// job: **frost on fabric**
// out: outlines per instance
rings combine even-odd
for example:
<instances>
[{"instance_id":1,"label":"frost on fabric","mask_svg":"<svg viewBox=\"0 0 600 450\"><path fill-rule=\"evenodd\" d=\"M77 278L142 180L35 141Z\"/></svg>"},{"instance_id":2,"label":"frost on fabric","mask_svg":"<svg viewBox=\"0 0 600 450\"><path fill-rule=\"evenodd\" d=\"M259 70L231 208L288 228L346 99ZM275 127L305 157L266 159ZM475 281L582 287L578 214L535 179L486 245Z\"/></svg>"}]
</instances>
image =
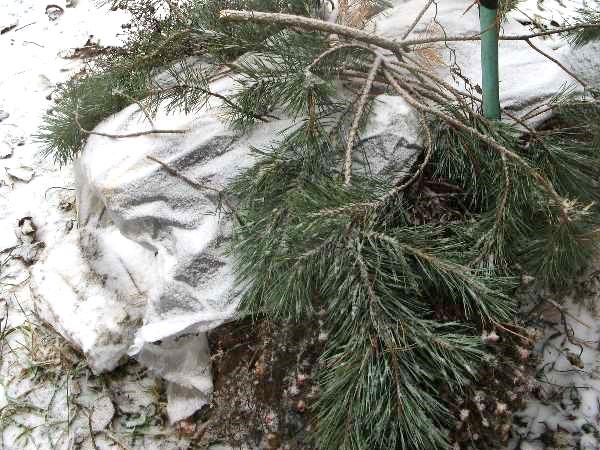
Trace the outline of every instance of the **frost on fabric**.
<instances>
[{"instance_id":1,"label":"frost on fabric","mask_svg":"<svg viewBox=\"0 0 600 450\"><path fill-rule=\"evenodd\" d=\"M124 139L90 136L82 156L75 166L78 191L79 225L76 241L61 243L49 250L46 262L34 271L35 284L42 300L41 313L85 352L92 367L99 371L113 369L127 353L169 381L169 416L173 420L184 418L206 403L213 388L205 333L233 317L242 289L235 284L231 257L226 254L232 226L230 212L223 207L219 194L238 173L256 163L250 148L267 147L292 125L292 120L280 120L258 126L249 134L241 136L230 130L221 117L216 101L198 113L187 115L182 112L166 113L162 108L153 122L157 129L186 130L182 133L143 136ZM364 143L364 152L374 163L370 170L383 175L390 164L411 163L420 151L416 115L394 97L381 96L375 106L373 127L367 139L378 144ZM146 129L149 125L136 104L100 124L96 131L112 134L124 134ZM232 87L230 79L214 83L211 89L224 93ZM175 175L148 156L157 159L179 174ZM192 187L181 175L200 184ZM85 311L79 322L72 320Z\"/></svg>"}]
</instances>

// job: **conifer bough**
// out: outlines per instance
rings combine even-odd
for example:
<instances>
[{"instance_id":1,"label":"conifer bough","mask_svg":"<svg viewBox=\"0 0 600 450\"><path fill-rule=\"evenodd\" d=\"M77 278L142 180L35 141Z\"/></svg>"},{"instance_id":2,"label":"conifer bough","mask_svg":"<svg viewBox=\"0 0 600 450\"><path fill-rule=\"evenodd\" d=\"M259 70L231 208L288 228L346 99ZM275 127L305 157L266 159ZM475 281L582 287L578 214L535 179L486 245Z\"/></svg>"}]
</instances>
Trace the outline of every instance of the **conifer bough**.
<instances>
[{"instance_id":1,"label":"conifer bough","mask_svg":"<svg viewBox=\"0 0 600 450\"><path fill-rule=\"evenodd\" d=\"M405 51L407 46L441 42L454 42L481 41L481 34L466 36L436 36L424 38L396 40L386 38L362 31L358 29L313 18L291 14L263 12L251 10L241 10L223 9L218 13L221 20L233 22L246 22L268 24L275 24L340 35L355 39L393 51ZM577 32L583 30L595 30L600 29L600 21L589 23L582 23L546 31L517 35L498 35L497 40L524 40L540 37Z\"/></svg>"},{"instance_id":2,"label":"conifer bough","mask_svg":"<svg viewBox=\"0 0 600 450\"><path fill-rule=\"evenodd\" d=\"M175 17L163 19L160 33L141 33L124 56L106 59L106 70L70 84L52 115L48 115L42 137L49 151L63 161L77 154L87 130L134 98L150 115L159 108L201 112L209 98L217 98L224 118L241 132L250 131L273 111L296 119L296 125L275 142L254 150L261 157L225 190L217 193L235 220L231 246L237 283L245 289L239 313L319 325L326 336L317 374L320 388L314 407L316 447L322 450L442 450L462 441L453 431L452 395L468 398L471 382L482 362L503 365L481 341L480 332L492 329L507 331L514 317L513 291L517 264L540 281L562 285L587 264L600 229L600 108L598 101L561 93L547 105L556 115L551 133L530 128L525 121L544 110L535 109L510 122L480 115L481 96L456 89L410 55L413 44L485 40L486 35L506 40L522 40L552 34L576 35L579 46L600 34L600 13L593 12L564 28L525 35L497 36L497 23L490 18L477 35L408 37L433 2L423 0L423 8L398 41L321 20L312 2L265 0L190 0ZM358 144L379 92L395 93L416 110L422 125L422 153L406 172L397 168L376 176L371 173L369 159ZM238 86L234 93L219 92L210 85L215 74L232 77ZM171 73L176 86L166 87L152 82L156 69L178 64ZM216 59L210 69L180 62L198 52ZM151 158L170 174L197 188L216 190L186 178L163 161ZM478 450L495 449L499 436L482 437L477 443ZM501 17L513 2L503 1L497 14ZM146 15L148 0L133 0ZM125 95L113 96L117 84ZM495 380L489 387L499 394Z\"/></svg>"}]
</instances>

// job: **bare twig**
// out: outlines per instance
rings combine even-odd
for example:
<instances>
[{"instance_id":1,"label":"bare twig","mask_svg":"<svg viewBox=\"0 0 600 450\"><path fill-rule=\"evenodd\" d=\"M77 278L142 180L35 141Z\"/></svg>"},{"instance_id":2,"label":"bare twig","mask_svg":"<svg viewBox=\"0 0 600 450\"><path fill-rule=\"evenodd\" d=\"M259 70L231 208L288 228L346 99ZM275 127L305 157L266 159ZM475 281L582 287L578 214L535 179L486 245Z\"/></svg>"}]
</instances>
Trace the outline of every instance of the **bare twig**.
<instances>
[{"instance_id":1,"label":"bare twig","mask_svg":"<svg viewBox=\"0 0 600 450\"><path fill-rule=\"evenodd\" d=\"M497 327L504 331L509 333L523 340L532 344L534 343L534 341L528 337L525 336L514 331L499 323L494 321L493 324Z\"/></svg>"},{"instance_id":2,"label":"bare twig","mask_svg":"<svg viewBox=\"0 0 600 450\"><path fill-rule=\"evenodd\" d=\"M503 36L499 36L499 39L504 40L524 40L533 38L553 35L582 29L595 28L600 28L600 23L596 22L592 22L594 23L581 24L565 27L557 28L557 29L534 33L521 35Z\"/></svg>"},{"instance_id":3,"label":"bare twig","mask_svg":"<svg viewBox=\"0 0 600 450\"><path fill-rule=\"evenodd\" d=\"M95 433L93 429L92 419L93 409L94 411L94 406L92 403L92 406L89 412L88 419L88 424L90 436L93 448L96 450L99 450L99 447L97 445L95 437Z\"/></svg>"},{"instance_id":4,"label":"bare twig","mask_svg":"<svg viewBox=\"0 0 600 450\"><path fill-rule=\"evenodd\" d=\"M543 298L543 300L551 305L563 314L570 317L575 321L580 324L589 329L591 329L591 326L578 318L574 315L570 313L567 309L563 307L553 300L545 298Z\"/></svg>"},{"instance_id":5,"label":"bare twig","mask_svg":"<svg viewBox=\"0 0 600 450\"><path fill-rule=\"evenodd\" d=\"M431 5L432 5L435 0L429 0L419 13L413 22L410 26L402 36L402 40L406 39L415 28L418 24Z\"/></svg>"},{"instance_id":6,"label":"bare twig","mask_svg":"<svg viewBox=\"0 0 600 450\"><path fill-rule=\"evenodd\" d=\"M170 174L181 179L191 186L197 189L202 190L210 190L219 193L222 191L218 189L199 182L192 179L183 174L176 169L165 162L149 154L146 158L159 164Z\"/></svg>"},{"instance_id":7,"label":"bare twig","mask_svg":"<svg viewBox=\"0 0 600 450\"><path fill-rule=\"evenodd\" d=\"M560 106L557 104L547 103L543 103L533 108L521 117L522 120L530 120L533 118L553 110L555 107ZM575 101L567 103L570 106L581 105L583 106L593 104L600 104L600 101L592 99L585 101Z\"/></svg>"},{"instance_id":8,"label":"bare twig","mask_svg":"<svg viewBox=\"0 0 600 450\"><path fill-rule=\"evenodd\" d=\"M194 180L190 178L165 162L149 154L146 158L159 164L171 175L179 178L194 188L200 190L209 190L218 194L223 203L235 216L239 222L240 219L234 207L227 197L224 191Z\"/></svg>"},{"instance_id":9,"label":"bare twig","mask_svg":"<svg viewBox=\"0 0 600 450\"><path fill-rule=\"evenodd\" d=\"M442 79L429 70L422 66L418 61L414 60L407 55L404 57L414 65L410 65L399 61L395 61L392 63L386 63L389 69L397 73L399 71L394 67L397 66L403 68L412 73L418 73L429 79L439 86L441 86L451 93L464 108L470 110L464 100L465 94Z\"/></svg>"},{"instance_id":10,"label":"bare twig","mask_svg":"<svg viewBox=\"0 0 600 450\"><path fill-rule=\"evenodd\" d=\"M577 76L575 74L559 61L550 55L543 51L532 43L530 39L525 39L525 42L533 49L557 65L565 72L569 75L584 87L584 89L589 89L589 84L584 81Z\"/></svg>"},{"instance_id":11,"label":"bare twig","mask_svg":"<svg viewBox=\"0 0 600 450\"><path fill-rule=\"evenodd\" d=\"M19 31L23 29L32 25L36 24L38 22L32 22L30 23L29 23L18 28L15 28L14 31L15 32Z\"/></svg>"},{"instance_id":12,"label":"bare twig","mask_svg":"<svg viewBox=\"0 0 600 450\"><path fill-rule=\"evenodd\" d=\"M351 184L352 170L352 152L354 143L367 101L367 99L371 91L374 79L382 63L382 58L377 55L370 70L364 85L357 107L351 128L349 134L346 147L345 172L345 185L348 186Z\"/></svg>"},{"instance_id":13,"label":"bare twig","mask_svg":"<svg viewBox=\"0 0 600 450\"><path fill-rule=\"evenodd\" d=\"M306 17L280 13L269 13L254 11L232 10L222 10L219 15L221 19L226 21L249 22L284 25L346 36L352 38L371 44L394 51L401 51L401 47L393 40L379 37L358 29L321 20Z\"/></svg>"},{"instance_id":14,"label":"bare twig","mask_svg":"<svg viewBox=\"0 0 600 450\"><path fill-rule=\"evenodd\" d=\"M405 52L405 48L409 46L429 43L446 42L481 41L481 34L466 36L435 36L426 38L395 40L375 35L353 28L321 20L296 15L242 10L230 10L226 9L220 11L220 18L225 21L240 22L250 22L283 25L345 36L395 52ZM600 23L590 23L571 26L543 32L520 35L505 35L499 36L499 40L524 40L536 37L553 35L586 28L600 28Z\"/></svg>"},{"instance_id":15,"label":"bare twig","mask_svg":"<svg viewBox=\"0 0 600 450\"><path fill-rule=\"evenodd\" d=\"M137 104L140 109L143 113L154 130L155 126L155 125L150 114L141 101L133 97L126 93L121 90L117 90L116 92L117 94L122 96Z\"/></svg>"},{"instance_id":16,"label":"bare twig","mask_svg":"<svg viewBox=\"0 0 600 450\"><path fill-rule=\"evenodd\" d=\"M425 131L426 141L425 156L422 163L413 175L406 181L400 185L396 186L394 189L384 196L383 201L412 185L422 174L429 162L433 153L433 136L426 117L424 113L420 112L421 123Z\"/></svg>"},{"instance_id":17,"label":"bare twig","mask_svg":"<svg viewBox=\"0 0 600 450\"><path fill-rule=\"evenodd\" d=\"M114 139L129 138L155 134L181 134L185 133L190 130L163 130L157 129L145 131L126 134L112 134L94 131L87 130L81 126L79 119L78 111L75 111L74 118L76 124L81 132L90 135L95 135Z\"/></svg>"}]
</instances>

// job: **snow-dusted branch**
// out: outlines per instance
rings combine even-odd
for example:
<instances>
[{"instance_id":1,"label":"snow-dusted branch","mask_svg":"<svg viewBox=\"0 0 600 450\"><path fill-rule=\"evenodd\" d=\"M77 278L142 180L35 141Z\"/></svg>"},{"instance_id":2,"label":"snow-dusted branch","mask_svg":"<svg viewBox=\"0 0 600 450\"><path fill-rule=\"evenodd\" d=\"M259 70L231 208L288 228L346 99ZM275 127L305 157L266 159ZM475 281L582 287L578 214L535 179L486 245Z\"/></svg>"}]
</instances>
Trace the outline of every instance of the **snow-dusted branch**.
<instances>
[{"instance_id":1,"label":"snow-dusted branch","mask_svg":"<svg viewBox=\"0 0 600 450\"><path fill-rule=\"evenodd\" d=\"M410 105L418 111L436 116L448 124L473 136L489 146L500 154L505 156L516 162L520 165L536 180L556 202L556 206L560 209L561 219L562 223L568 223L570 220L566 209L564 200L556 191L554 187L551 183L520 156L494 140L474 128L467 125L445 113L429 106L420 103L414 98L400 85L398 81L385 66L383 70L385 76L389 83L399 95Z\"/></svg>"},{"instance_id":2,"label":"snow-dusted branch","mask_svg":"<svg viewBox=\"0 0 600 450\"><path fill-rule=\"evenodd\" d=\"M219 15L222 20L234 22L250 22L303 28L307 30L318 31L340 35L395 52L404 52L406 47L421 44L444 42L478 41L482 38L479 34L467 36L437 36L415 39L408 39L396 40L382 37L358 29L307 17L280 13L270 13L248 10L222 10ZM553 35L588 28L600 28L600 23L579 24L536 33L517 35L505 35L499 36L498 40L525 40L537 37Z\"/></svg>"}]
</instances>

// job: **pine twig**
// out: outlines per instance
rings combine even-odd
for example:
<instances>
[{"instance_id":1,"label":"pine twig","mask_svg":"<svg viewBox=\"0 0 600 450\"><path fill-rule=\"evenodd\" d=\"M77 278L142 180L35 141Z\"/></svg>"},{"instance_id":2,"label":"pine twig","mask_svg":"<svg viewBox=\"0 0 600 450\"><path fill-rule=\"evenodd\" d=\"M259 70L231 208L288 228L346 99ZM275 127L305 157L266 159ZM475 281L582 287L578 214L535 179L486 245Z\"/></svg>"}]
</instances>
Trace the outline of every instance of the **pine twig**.
<instances>
[{"instance_id":1,"label":"pine twig","mask_svg":"<svg viewBox=\"0 0 600 450\"><path fill-rule=\"evenodd\" d=\"M328 49L324 51L320 54L307 66L305 70L310 72L318 65L320 64L323 59L331 54L343 49L348 48L361 48L365 49L363 45L355 44L340 44L342 45L337 45Z\"/></svg>"},{"instance_id":2,"label":"pine twig","mask_svg":"<svg viewBox=\"0 0 600 450\"><path fill-rule=\"evenodd\" d=\"M213 191L220 194L222 191L218 189L196 181L188 177L180 172L176 169L165 162L149 154L146 158L159 164L170 174L181 179L191 186L197 189L201 190L205 189Z\"/></svg>"},{"instance_id":3,"label":"pine twig","mask_svg":"<svg viewBox=\"0 0 600 450\"><path fill-rule=\"evenodd\" d=\"M503 215L508 201L508 196L510 188L510 178L507 165L506 154L501 154L501 159L505 181L505 186L500 203L496 210L495 222L491 230L497 230L504 219ZM471 266L475 266L479 264L487 254L487 252L490 248L493 241L488 238L479 254L469 265ZM488 233L484 233L475 246L477 247L488 237Z\"/></svg>"},{"instance_id":4,"label":"pine twig","mask_svg":"<svg viewBox=\"0 0 600 450\"><path fill-rule=\"evenodd\" d=\"M583 86L584 89L589 90L589 84L584 81L576 75L563 64L559 61L536 46L532 43L530 39L525 39L525 42L533 49L558 66L565 72Z\"/></svg>"},{"instance_id":5,"label":"pine twig","mask_svg":"<svg viewBox=\"0 0 600 450\"><path fill-rule=\"evenodd\" d=\"M405 53L408 46L431 43L477 41L481 40L481 34L466 36L436 36L425 38L397 40L386 38L368 33L358 29L316 19L296 15L280 13L269 13L250 10L237 10L225 9L220 11L219 16L222 20L234 22L250 22L268 24L275 24L340 35L380 47L396 53ZM502 35L497 38L500 40L524 40L536 37L553 35L588 28L600 28L600 23L590 23L588 24L580 24L548 31L521 35Z\"/></svg>"},{"instance_id":6,"label":"pine twig","mask_svg":"<svg viewBox=\"0 0 600 450\"><path fill-rule=\"evenodd\" d=\"M170 45L173 41L182 36L193 33L193 30L189 29L184 29L175 33L168 37L149 54L147 55L143 55L134 62L129 65L132 70L134 67L154 58L155 57L160 54L160 52Z\"/></svg>"},{"instance_id":7,"label":"pine twig","mask_svg":"<svg viewBox=\"0 0 600 450\"><path fill-rule=\"evenodd\" d=\"M368 269L361 255L360 248L360 244L358 244L358 248L354 251L357 264L358 262L360 276L361 280L366 288L369 301L369 313L374 326L377 322L375 317L374 308L375 304L378 303L378 298L369 275Z\"/></svg>"},{"instance_id":8,"label":"pine twig","mask_svg":"<svg viewBox=\"0 0 600 450\"><path fill-rule=\"evenodd\" d=\"M226 194L224 191L194 180L188 177L167 163L149 154L146 158L161 165L167 173L180 179L194 188L200 190L209 190L215 192L223 202L224 205L233 213L237 220L241 223L241 219L238 215L236 210L228 199Z\"/></svg>"},{"instance_id":9,"label":"pine twig","mask_svg":"<svg viewBox=\"0 0 600 450\"><path fill-rule=\"evenodd\" d=\"M156 129L145 131L126 134L113 134L94 131L88 130L83 128L79 120L79 115L77 109L74 114L74 119L77 126L82 133L89 135L95 135L114 139L131 138L155 134L184 134L190 130L166 130Z\"/></svg>"},{"instance_id":10,"label":"pine twig","mask_svg":"<svg viewBox=\"0 0 600 450\"><path fill-rule=\"evenodd\" d=\"M382 63L382 56L376 56L366 80L358 103L357 108L349 134L346 147L345 170L345 185L350 187L352 174L352 152L355 140L367 100L372 88L373 82Z\"/></svg>"},{"instance_id":11,"label":"pine twig","mask_svg":"<svg viewBox=\"0 0 600 450\"><path fill-rule=\"evenodd\" d=\"M172 91L190 89L199 91L210 97L214 97L222 101L233 109L242 113L247 113L242 108L226 96L224 95L196 85L184 84L179 84L163 88L159 88L148 91L147 95L160 95ZM269 115L265 116L261 116L253 113L248 114L258 120L264 122L270 122L264 117L277 118Z\"/></svg>"},{"instance_id":12,"label":"pine twig","mask_svg":"<svg viewBox=\"0 0 600 450\"><path fill-rule=\"evenodd\" d=\"M419 112L421 120L425 133L427 141L425 151L425 156L422 163L412 176L406 181L393 189L383 197L383 201L404 190L414 183L423 173L430 161L433 154L433 136L425 115L423 112Z\"/></svg>"},{"instance_id":13,"label":"pine twig","mask_svg":"<svg viewBox=\"0 0 600 450\"><path fill-rule=\"evenodd\" d=\"M402 36L402 39L405 40L416 27L429 8L433 3L436 0L429 0L426 4L418 14L413 22Z\"/></svg>"}]
</instances>

